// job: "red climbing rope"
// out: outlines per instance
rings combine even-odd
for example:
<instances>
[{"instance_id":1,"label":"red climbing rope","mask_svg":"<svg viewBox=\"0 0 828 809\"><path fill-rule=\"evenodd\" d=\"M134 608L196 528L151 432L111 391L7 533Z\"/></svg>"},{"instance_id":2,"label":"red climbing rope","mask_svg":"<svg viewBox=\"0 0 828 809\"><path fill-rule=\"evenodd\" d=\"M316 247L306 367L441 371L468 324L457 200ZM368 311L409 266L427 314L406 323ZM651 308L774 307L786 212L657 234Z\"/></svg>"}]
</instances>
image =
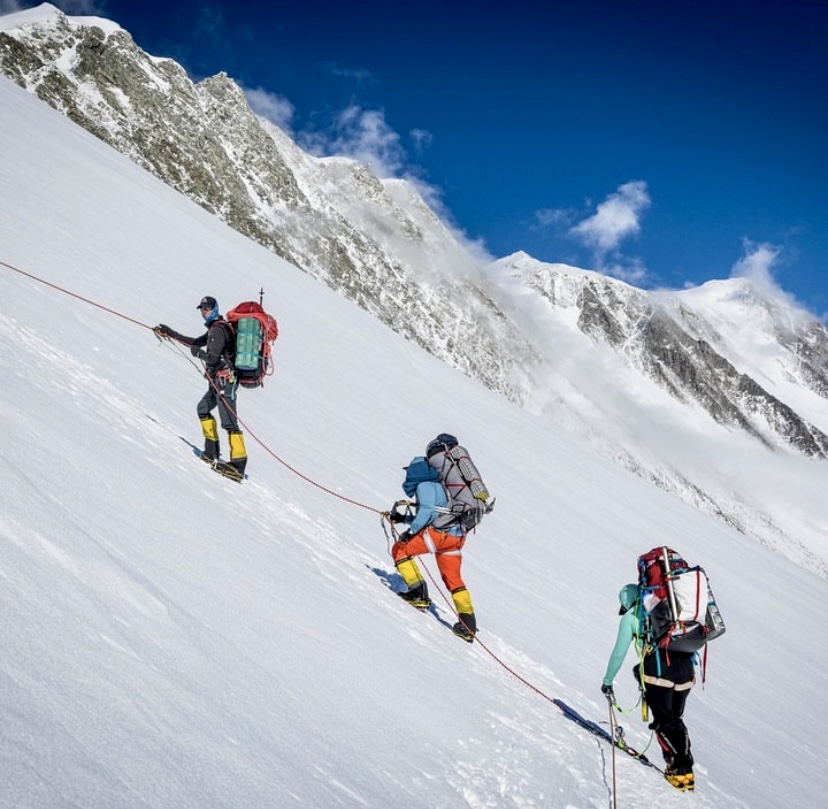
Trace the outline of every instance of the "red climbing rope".
<instances>
[{"instance_id":1,"label":"red climbing rope","mask_svg":"<svg viewBox=\"0 0 828 809\"><path fill-rule=\"evenodd\" d=\"M238 416L228 402L224 400L228 408L253 439L273 458L295 475L324 492L351 504L378 514L383 514L381 510L340 494L314 480L301 472L281 458ZM113 309L40 277L0 260L1 265L29 279L42 284L82 302L148 330L153 331L154 327L150 326ZM223 398L222 393L213 380L209 380L217 394Z\"/></svg>"}]
</instances>

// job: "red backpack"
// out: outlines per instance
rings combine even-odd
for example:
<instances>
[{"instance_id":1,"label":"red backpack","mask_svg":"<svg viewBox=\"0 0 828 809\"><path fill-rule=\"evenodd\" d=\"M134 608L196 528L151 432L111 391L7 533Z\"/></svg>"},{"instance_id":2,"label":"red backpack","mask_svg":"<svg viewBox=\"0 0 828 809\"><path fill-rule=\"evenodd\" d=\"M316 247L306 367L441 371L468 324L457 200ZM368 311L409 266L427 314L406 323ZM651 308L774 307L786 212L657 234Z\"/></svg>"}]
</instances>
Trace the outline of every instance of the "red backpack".
<instances>
[{"instance_id":1,"label":"red backpack","mask_svg":"<svg viewBox=\"0 0 828 809\"><path fill-rule=\"evenodd\" d=\"M264 310L260 303L249 301L241 303L226 313L226 318L232 326L235 339L235 367L240 386L247 388L254 388L262 385L264 377L273 374L274 368L272 361L272 344L278 336L278 329L276 320Z\"/></svg>"},{"instance_id":2,"label":"red backpack","mask_svg":"<svg viewBox=\"0 0 828 809\"><path fill-rule=\"evenodd\" d=\"M639 583L643 608L641 633L643 638L653 646L667 651L694 652L726 631L724 624L704 570L698 566L691 567L674 549L664 546L652 549L638 558Z\"/></svg>"}]
</instances>

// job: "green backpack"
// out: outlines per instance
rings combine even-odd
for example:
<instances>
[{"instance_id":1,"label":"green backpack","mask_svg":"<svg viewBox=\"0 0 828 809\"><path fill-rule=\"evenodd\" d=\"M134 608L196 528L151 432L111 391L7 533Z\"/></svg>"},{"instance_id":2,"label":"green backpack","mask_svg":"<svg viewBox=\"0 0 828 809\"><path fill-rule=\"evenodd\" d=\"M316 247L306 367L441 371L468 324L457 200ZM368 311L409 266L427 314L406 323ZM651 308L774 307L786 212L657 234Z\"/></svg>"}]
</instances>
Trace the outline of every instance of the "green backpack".
<instances>
[{"instance_id":1,"label":"green backpack","mask_svg":"<svg viewBox=\"0 0 828 809\"><path fill-rule=\"evenodd\" d=\"M278 328L275 318L265 312L261 305L253 301L241 303L227 313L226 318L233 327L235 340L235 368L239 384L246 388L254 388L263 385L264 377L271 375L274 371L272 356L272 344L278 336Z\"/></svg>"}]
</instances>

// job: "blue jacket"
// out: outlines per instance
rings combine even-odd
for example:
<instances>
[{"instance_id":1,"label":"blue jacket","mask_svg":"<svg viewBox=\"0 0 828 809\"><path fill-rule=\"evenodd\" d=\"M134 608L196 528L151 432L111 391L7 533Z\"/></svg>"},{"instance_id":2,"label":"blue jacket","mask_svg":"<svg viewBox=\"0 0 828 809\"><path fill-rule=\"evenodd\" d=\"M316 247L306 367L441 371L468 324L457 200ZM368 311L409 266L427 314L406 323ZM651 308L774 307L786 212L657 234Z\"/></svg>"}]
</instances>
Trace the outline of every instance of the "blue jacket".
<instances>
[{"instance_id":1,"label":"blue jacket","mask_svg":"<svg viewBox=\"0 0 828 809\"><path fill-rule=\"evenodd\" d=\"M417 508L409 529L412 535L416 534L432 523L435 519L443 513L437 510L448 506L448 499L442 484L434 481L424 481L417 484L416 489L416 498ZM453 526L445 532L457 536L462 536L462 529L458 526Z\"/></svg>"}]
</instances>

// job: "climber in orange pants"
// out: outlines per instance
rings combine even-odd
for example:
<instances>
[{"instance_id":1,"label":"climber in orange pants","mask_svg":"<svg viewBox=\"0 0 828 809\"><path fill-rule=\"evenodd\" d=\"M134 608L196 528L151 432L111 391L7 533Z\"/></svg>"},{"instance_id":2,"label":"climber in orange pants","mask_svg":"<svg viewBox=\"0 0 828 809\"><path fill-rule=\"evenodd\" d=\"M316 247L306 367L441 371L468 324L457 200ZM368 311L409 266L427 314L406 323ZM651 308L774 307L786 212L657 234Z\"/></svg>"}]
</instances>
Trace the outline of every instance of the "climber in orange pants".
<instances>
[{"instance_id":1,"label":"climber in orange pants","mask_svg":"<svg viewBox=\"0 0 828 809\"><path fill-rule=\"evenodd\" d=\"M409 528L402 533L392 547L391 554L397 569L409 589L399 595L418 609L426 609L431 605L427 585L414 557L433 552L444 584L451 594L459 620L453 627L455 634L468 642L472 642L477 629L472 601L461 575L462 550L466 537L465 530L458 524L439 531L430 524L444 514L448 499L438 474L423 456L417 456L407 467L403 489L409 497L416 497L414 514L402 514L392 511L390 517L393 522L409 522Z\"/></svg>"}]
</instances>

